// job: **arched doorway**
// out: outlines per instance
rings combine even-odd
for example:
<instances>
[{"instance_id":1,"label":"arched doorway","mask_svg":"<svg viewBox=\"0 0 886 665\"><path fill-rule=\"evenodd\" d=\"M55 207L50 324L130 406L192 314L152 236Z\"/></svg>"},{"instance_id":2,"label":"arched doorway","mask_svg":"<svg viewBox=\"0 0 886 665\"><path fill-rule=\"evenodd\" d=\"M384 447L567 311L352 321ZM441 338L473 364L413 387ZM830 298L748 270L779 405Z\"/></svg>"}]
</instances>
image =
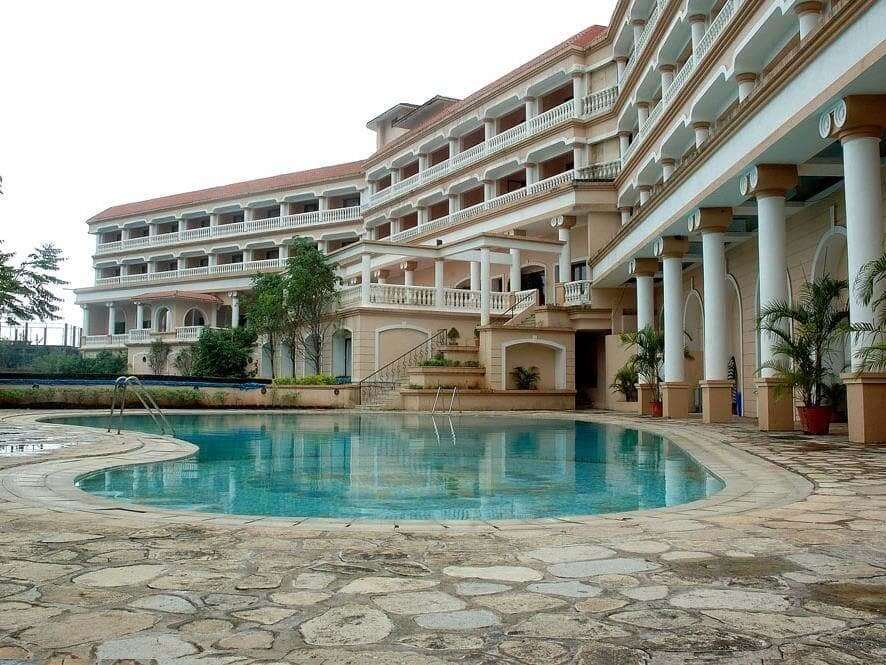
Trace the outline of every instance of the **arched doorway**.
<instances>
[{"instance_id":1,"label":"arched doorway","mask_svg":"<svg viewBox=\"0 0 886 665\"><path fill-rule=\"evenodd\" d=\"M171 313L168 307L162 306L157 308L153 318L153 330L160 333L170 332L171 328Z\"/></svg>"},{"instance_id":2,"label":"arched doorway","mask_svg":"<svg viewBox=\"0 0 886 665\"><path fill-rule=\"evenodd\" d=\"M701 398L699 386L699 381L704 378L704 315L703 306L700 294L696 290L692 290L687 296L685 301L683 317L684 343L689 356L684 359L685 379L690 386L692 393L691 407L693 411L697 412L701 410Z\"/></svg>"},{"instance_id":3,"label":"arched doorway","mask_svg":"<svg viewBox=\"0 0 886 665\"><path fill-rule=\"evenodd\" d=\"M352 369L352 334L347 328L341 328L334 333L332 337L332 374L338 378L343 378L350 380Z\"/></svg>"},{"instance_id":4,"label":"arched doorway","mask_svg":"<svg viewBox=\"0 0 886 665\"><path fill-rule=\"evenodd\" d=\"M544 305L546 296L546 270L545 266L539 265L526 265L521 270L521 284L522 290L537 289L539 301L539 305Z\"/></svg>"},{"instance_id":5,"label":"arched doorway","mask_svg":"<svg viewBox=\"0 0 886 665\"><path fill-rule=\"evenodd\" d=\"M823 235L819 242L813 261L811 276L812 282L824 276L839 280L848 280L848 255L845 229L841 227L834 227ZM825 359L826 366L837 376L848 369L851 364L851 338L847 335Z\"/></svg>"},{"instance_id":6,"label":"arched doorway","mask_svg":"<svg viewBox=\"0 0 886 665\"><path fill-rule=\"evenodd\" d=\"M726 315L727 319L726 331L727 339L727 350L729 357L727 368L729 374L728 378L736 383L733 394L733 412L737 415L744 415L744 371L742 346L743 342L743 314L741 304L741 294L736 279L731 275L727 275Z\"/></svg>"}]
</instances>

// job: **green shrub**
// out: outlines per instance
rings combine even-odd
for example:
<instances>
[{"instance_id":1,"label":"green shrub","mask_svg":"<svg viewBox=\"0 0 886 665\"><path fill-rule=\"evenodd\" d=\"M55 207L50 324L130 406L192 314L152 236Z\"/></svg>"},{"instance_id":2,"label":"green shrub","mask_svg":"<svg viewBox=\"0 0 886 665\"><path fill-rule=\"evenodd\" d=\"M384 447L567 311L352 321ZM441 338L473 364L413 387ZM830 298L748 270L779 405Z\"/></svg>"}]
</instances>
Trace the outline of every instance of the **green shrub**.
<instances>
[{"instance_id":1,"label":"green shrub","mask_svg":"<svg viewBox=\"0 0 886 665\"><path fill-rule=\"evenodd\" d=\"M193 350L188 347L184 347L177 354L173 362L174 366L181 376L193 376L194 360Z\"/></svg>"},{"instance_id":2,"label":"green shrub","mask_svg":"<svg viewBox=\"0 0 886 665\"><path fill-rule=\"evenodd\" d=\"M462 361L462 366L466 368L477 368L481 367L479 361L464 361L463 363Z\"/></svg>"},{"instance_id":3,"label":"green shrub","mask_svg":"<svg viewBox=\"0 0 886 665\"><path fill-rule=\"evenodd\" d=\"M460 361L449 360L444 357L442 353L437 353L436 355L420 363L420 367L457 367L461 366Z\"/></svg>"},{"instance_id":4,"label":"green shrub","mask_svg":"<svg viewBox=\"0 0 886 665\"><path fill-rule=\"evenodd\" d=\"M252 356L257 340L256 332L246 327L224 329L205 328L192 350L193 363L192 372L195 376L240 378L254 375L254 371L248 373L247 368L252 360Z\"/></svg>"},{"instance_id":5,"label":"green shrub","mask_svg":"<svg viewBox=\"0 0 886 665\"><path fill-rule=\"evenodd\" d=\"M273 385L288 386L290 385L295 386L332 385L338 384L336 377L329 374L317 374L303 377L278 377L273 380Z\"/></svg>"},{"instance_id":6,"label":"green shrub","mask_svg":"<svg viewBox=\"0 0 886 665\"><path fill-rule=\"evenodd\" d=\"M148 354L148 364L153 374L159 375L164 374L171 349L170 345L160 339L156 339L151 342Z\"/></svg>"},{"instance_id":7,"label":"green shrub","mask_svg":"<svg viewBox=\"0 0 886 665\"><path fill-rule=\"evenodd\" d=\"M536 366L528 368L517 365L511 373L514 378L518 390L537 390L540 379L540 374Z\"/></svg>"},{"instance_id":8,"label":"green shrub","mask_svg":"<svg viewBox=\"0 0 886 665\"><path fill-rule=\"evenodd\" d=\"M457 344L460 338L460 334L457 328L453 327L447 331L447 340L449 344L453 345Z\"/></svg>"},{"instance_id":9,"label":"green shrub","mask_svg":"<svg viewBox=\"0 0 886 665\"><path fill-rule=\"evenodd\" d=\"M95 357L88 357L60 352L49 353L37 359L34 364L34 372L47 374L72 375L98 374L103 375L122 375L127 369L127 360L125 355L104 350L99 352Z\"/></svg>"}]
</instances>

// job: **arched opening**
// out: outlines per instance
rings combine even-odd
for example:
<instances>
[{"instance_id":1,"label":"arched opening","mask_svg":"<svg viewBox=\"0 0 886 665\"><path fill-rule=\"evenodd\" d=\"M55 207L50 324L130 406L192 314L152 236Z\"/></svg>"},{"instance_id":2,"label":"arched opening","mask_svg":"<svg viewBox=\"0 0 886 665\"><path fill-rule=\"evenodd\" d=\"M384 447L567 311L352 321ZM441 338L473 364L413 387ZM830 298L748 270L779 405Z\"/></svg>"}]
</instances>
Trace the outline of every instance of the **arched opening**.
<instances>
[{"instance_id":1,"label":"arched opening","mask_svg":"<svg viewBox=\"0 0 886 665\"><path fill-rule=\"evenodd\" d=\"M342 327L334 333L332 337L332 371L333 375L342 380L350 381L352 369L352 335L350 331Z\"/></svg>"},{"instance_id":2,"label":"arched opening","mask_svg":"<svg viewBox=\"0 0 886 665\"><path fill-rule=\"evenodd\" d=\"M171 329L171 311L166 307L159 307L155 313L153 319L153 330L159 333L169 332Z\"/></svg>"},{"instance_id":3,"label":"arched opening","mask_svg":"<svg viewBox=\"0 0 886 665\"><path fill-rule=\"evenodd\" d=\"M819 242L813 262L811 277L813 281L824 276L839 280L849 280L848 273L848 256L845 229L836 227L823 235ZM848 369L851 363L851 338L847 335L825 359L826 366L837 376Z\"/></svg>"},{"instance_id":4,"label":"arched opening","mask_svg":"<svg viewBox=\"0 0 886 665\"><path fill-rule=\"evenodd\" d=\"M152 326L152 307L144 306L143 318L142 323L142 329L150 329Z\"/></svg>"},{"instance_id":5,"label":"arched opening","mask_svg":"<svg viewBox=\"0 0 886 665\"><path fill-rule=\"evenodd\" d=\"M277 365L277 375L281 377L291 377L295 376L295 356L289 344L285 343L281 343L278 348L279 359Z\"/></svg>"},{"instance_id":6,"label":"arched opening","mask_svg":"<svg viewBox=\"0 0 886 665\"><path fill-rule=\"evenodd\" d=\"M521 286L522 290L537 289L538 293L539 302L540 306L545 304L547 279L546 278L546 267L541 265L534 264L521 267Z\"/></svg>"},{"instance_id":7,"label":"arched opening","mask_svg":"<svg viewBox=\"0 0 886 665\"><path fill-rule=\"evenodd\" d=\"M273 360L273 348L268 344L266 343L261 345L261 352L260 369L259 374L261 378L267 379L274 378L275 370Z\"/></svg>"},{"instance_id":8,"label":"arched opening","mask_svg":"<svg viewBox=\"0 0 886 665\"><path fill-rule=\"evenodd\" d=\"M538 385L538 390L549 390L566 389L565 351L563 347L548 342L532 340L517 340L506 344L502 347L502 387L507 390L517 389L514 371L516 367L536 368L539 376Z\"/></svg>"},{"instance_id":9,"label":"arched opening","mask_svg":"<svg viewBox=\"0 0 886 665\"><path fill-rule=\"evenodd\" d=\"M744 415L744 372L742 347L743 337L743 318L740 291L736 280L731 275L727 275L726 318L727 350L729 357L727 366L728 378L734 382L735 387L733 391L733 414L738 415Z\"/></svg>"},{"instance_id":10,"label":"arched opening","mask_svg":"<svg viewBox=\"0 0 886 665\"><path fill-rule=\"evenodd\" d=\"M376 369L382 368L389 363L420 344L429 337L428 331L421 329L399 325L377 330L376 339Z\"/></svg>"},{"instance_id":11,"label":"arched opening","mask_svg":"<svg viewBox=\"0 0 886 665\"><path fill-rule=\"evenodd\" d=\"M205 317L202 311L196 308L192 308L186 312L184 319L184 327L190 327L205 326L206 322Z\"/></svg>"},{"instance_id":12,"label":"arched opening","mask_svg":"<svg viewBox=\"0 0 886 665\"><path fill-rule=\"evenodd\" d=\"M114 327L113 334L124 334L127 332L128 328L126 317L126 312L121 309L123 308L118 308L115 315Z\"/></svg>"},{"instance_id":13,"label":"arched opening","mask_svg":"<svg viewBox=\"0 0 886 665\"><path fill-rule=\"evenodd\" d=\"M232 325L232 309L230 305L223 305L219 307L217 317L217 325L221 328L230 328Z\"/></svg>"},{"instance_id":14,"label":"arched opening","mask_svg":"<svg viewBox=\"0 0 886 665\"><path fill-rule=\"evenodd\" d=\"M304 351L305 361L305 375L314 375L321 374L322 358L318 357L322 351L319 347L317 335L311 335L306 338Z\"/></svg>"},{"instance_id":15,"label":"arched opening","mask_svg":"<svg viewBox=\"0 0 886 665\"><path fill-rule=\"evenodd\" d=\"M702 301L699 293L693 289L686 297L683 316L684 343L688 354L684 360L685 378L692 392L691 408L695 412L701 411L701 397L699 383L704 377L704 314Z\"/></svg>"}]
</instances>

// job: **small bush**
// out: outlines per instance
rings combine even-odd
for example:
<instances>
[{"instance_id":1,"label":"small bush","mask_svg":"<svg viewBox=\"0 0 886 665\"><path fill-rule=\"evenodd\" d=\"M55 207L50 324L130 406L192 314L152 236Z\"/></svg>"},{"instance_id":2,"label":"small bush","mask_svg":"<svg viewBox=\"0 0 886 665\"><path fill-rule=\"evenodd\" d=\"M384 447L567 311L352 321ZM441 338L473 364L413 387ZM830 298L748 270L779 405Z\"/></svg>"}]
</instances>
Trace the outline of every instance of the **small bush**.
<instances>
[{"instance_id":1,"label":"small bush","mask_svg":"<svg viewBox=\"0 0 886 665\"><path fill-rule=\"evenodd\" d=\"M337 378L329 374L317 374L303 377L278 377L273 380L274 385L286 386L290 385L297 386L332 385L338 385Z\"/></svg>"},{"instance_id":2,"label":"small bush","mask_svg":"<svg viewBox=\"0 0 886 665\"><path fill-rule=\"evenodd\" d=\"M239 378L253 375L247 372L257 340L257 334L248 327L222 329L205 328L193 349L193 374L198 376Z\"/></svg>"},{"instance_id":3,"label":"small bush","mask_svg":"<svg viewBox=\"0 0 886 665\"><path fill-rule=\"evenodd\" d=\"M177 354L173 362L174 366L181 376L193 376L194 360L194 356L192 350L188 347L184 347Z\"/></svg>"},{"instance_id":4,"label":"small bush","mask_svg":"<svg viewBox=\"0 0 886 665\"><path fill-rule=\"evenodd\" d=\"M480 361L476 361L470 360L472 361L466 361L462 362L462 366L466 368L478 368L481 366L479 362Z\"/></svg>"},{"instance_id":5,"label":"small bush","mask_svg":"<svg viewBox=\"0 0 886 665\"><path fill-rule=\"evenodd\" d=\"M518 366L511 373L514 378L518 390L537 390L540 379L540 374L537 367L534 366L529 368Z\"/></svg>"},{"instance_id":6,"label":"small bush","mask_svg":"<svg viewBox=\"0 0 886 665\"><path fill-rule=\"evenodd\" d=\"M437 353L435 356L420 363L420 367L457 367L461 366L460 361L449 360L444 357L442 353Z\"/></svg>"},{"instance_id":7,"label":"small bush","mask_svg":"<svg viewBox=\"0 0 886 665\"><path fill-rule=\"evenodd\" d=\"M460 334L456 327L451 327L447 332L447 339L449 344L453 345L457 344L460 338Z\"/></svg>"},{"instance_id":8,"label":"small bush","mask_svg":"<svg viewBox=\"0 0 886 665\"><path fill-rule=\"evenodd\" d=\"M102 375L119 375L125 373L127 366L127 360L125 355L106 351L100 351L95 357L87 357L59 352L49 353L38 359L34 364L34 372L38 373L66 375L70 376L75 375L97 374Z\"/></svg>"},{"instance_id":9,"label":"small bush","mask_svg":"<svg viewBox=\"0 0 886 665\"><path fill-rule=\"evenodd\" d=\"M164 373L171 350L170 345L160 339L154 339L151 343L148 355L148 364L153 374L160 375Z\"/></svg>"}]
</instances>

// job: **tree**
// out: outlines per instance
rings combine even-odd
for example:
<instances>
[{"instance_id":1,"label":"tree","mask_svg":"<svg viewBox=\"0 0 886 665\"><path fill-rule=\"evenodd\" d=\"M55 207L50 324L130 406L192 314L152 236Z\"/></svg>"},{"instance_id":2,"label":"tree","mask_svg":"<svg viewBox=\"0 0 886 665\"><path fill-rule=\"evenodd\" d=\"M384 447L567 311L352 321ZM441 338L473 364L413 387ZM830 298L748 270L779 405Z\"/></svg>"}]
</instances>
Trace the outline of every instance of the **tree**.
<instances>
[{"instance_id":1,"label":"tree","mask_svg":"<svg viewBox=\"0 0 886 665\"><path fill-rule=\"evenodd\" d=\"M170 353L171 347L161 339L156 339L151 342L148 354L148 364L153 374L158 375L162 374L165 370Z\"/></svg>"},{"instance_id":2,"label":"tree","mask_svg":"<svg viewBox=\"0 0 886 665\"><path fill-rule=\"evenodd\" d=\"M276 273L257 275L253 277L252 290L246 299L245 306L248 324L258 337L264 336L271 350L271 371L272 379L276 377L275 357L278 341L286 328L287 316L286 281L283 274Z\"/></svg>"},{"instance_id":3,"label":"tree","mask_svg":"<svg viewBox=\"0 0 886 665\"><path fill-rule=\"evenodd\" d=\"M886 371L886 287L886 252L878 258L864 265L855 280L854 289L865 305L873 304L874 315L872 323L853 323L851 329L860 348L854 353L862 371Z\"/></svg>"},{"instance_id":4,"label":"tree","mask_svg":"<svg viewBox=\"0 0 886 665\"><path fill-rule=\"evenodd\" d=\"M192 374L197 376L241 378L247 376L247 368L251 361L257 338L255 331L247 327L224 329L205 328L192 350L193 361Z\"/></svg>"},{"instance_id":5,"label":"tree","mask_svg":"<svg viewBox=\"0 0 886 665\"><path fill-rule=\"evenodd\" d=\"M285 283L287 318L287 336L305 357L306 362L313 364L320 372L324 345L330 331L336 326L340 279L336 276L335 265L306 238L298 238L290 246L290 255L284 277Z\"/></svg>"},{"instance_id":6,"label":"tree","mask_svg":"<svg viewBox=\"0 0 886 665\"><path fill-rule=\"evenodd\" d=\"M0 317L10 325L31 320L52 320L57 318L61 298L54 293L54 289L68 284L56 275L64 258L61 250L49 242L38 247L33 251L18 265L13 265L14 253L0 251Z\"/></svg>"},{"instance_id":7,"label":"tree","mask_svg":"<svg viewBox=\"0 0 886 665\"><path fill-rule=\"evenodd\" d=\"M173 363L180 375L185 376L193 376L194 360L194 355L190 347L184 347L179 351L174 360Z\"/></svg>"},{"instance_id":8,"label":"tree","mask_svg":"<svg viewBox=\"0 0 886 665\"><path fill-rule=\"evenodd\" d=\"M825 360L835 352L837 343L842 341L848 331L849 311L844 295L849 287L847 280L838 280L825 275L817 280L804 284L797 305L778 300L768 303L761 309L758 326L775 340L773 346L774 359L765 363L760 367L772 369L782 381L777 392L797 395L806 407L818 407L827 399L829 380L833 378L833 371L825 365Z\"/></svg>"}]
</instances>

